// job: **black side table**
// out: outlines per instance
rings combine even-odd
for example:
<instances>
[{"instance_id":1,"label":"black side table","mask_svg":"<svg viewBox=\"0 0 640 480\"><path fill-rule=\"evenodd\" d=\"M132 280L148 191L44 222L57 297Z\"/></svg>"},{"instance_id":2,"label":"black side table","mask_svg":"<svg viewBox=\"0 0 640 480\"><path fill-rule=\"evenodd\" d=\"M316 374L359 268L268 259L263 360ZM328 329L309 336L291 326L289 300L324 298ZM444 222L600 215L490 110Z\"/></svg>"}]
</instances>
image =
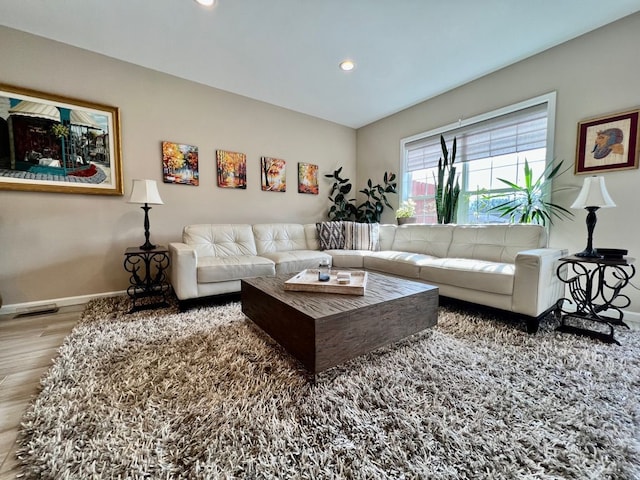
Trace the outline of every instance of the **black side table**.
<instances>
[{"instance_id":1,"label":"black side table","mask_svg":"<svg viewBox=\"0 0 640 480\"><path fill-rule=\"evenodd\" d=\"M611 259L607 258L588 258L572 256L560 258L560 263L557 269L557 275L560 280L568 285L571 298L561 298L556 305L556 314L561 321L558 331L590 336L608 343L620 344L614 337L614 331L613 326L622 326L629 328L624 322L622 309L630 305L630 298L621 292L629 283L631 278L635 275L634 258L627 257ZM605 324L608 328L608 333L566 324L568 318L585 320ZM564 302L575 305L575 311L563 309Z\"/></svg>"},{"instance_id":2,"label":"black side table","mask_svg":"<svg viewBox=\"0 0 640 480\"><path fill-rule=\"evenodd\" d=\"M130 285L126 291L132 301L132 307L129 313L141 310L168 306L167 297L171 288L167 280L166 271L170 264L169 250L163 246L157 246L150 250L144 250L138 247L130 247L125 250L124 269L131 274L129 278ZM150 303L136 304L139 300L151 297L157 300Z\"/></svg>"}]
</instances>

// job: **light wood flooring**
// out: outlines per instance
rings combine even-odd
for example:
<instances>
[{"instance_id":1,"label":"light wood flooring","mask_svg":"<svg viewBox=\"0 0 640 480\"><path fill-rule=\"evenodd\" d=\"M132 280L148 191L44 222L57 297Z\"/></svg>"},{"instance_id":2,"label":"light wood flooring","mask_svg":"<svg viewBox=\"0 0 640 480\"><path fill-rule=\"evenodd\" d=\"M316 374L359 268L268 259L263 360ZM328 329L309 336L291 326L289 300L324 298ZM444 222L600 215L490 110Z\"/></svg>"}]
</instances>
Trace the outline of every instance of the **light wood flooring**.
<instances>
[{"instance_id":1,"label":"light wood flooring","mask_svg":"<svg viewBox=\"0 0 640 480\"><path fill-rule=\"evenodd\" d=\"M0 480L15 479L20 470L19 462L15 454L17 447L16 438L21 419L31 399L38 394L40 377L46 372L64 339L79 319L84 305L61 308L58 312L50 314L14 318L14 315L0 315Z\"/></svg>"}]
</instances>

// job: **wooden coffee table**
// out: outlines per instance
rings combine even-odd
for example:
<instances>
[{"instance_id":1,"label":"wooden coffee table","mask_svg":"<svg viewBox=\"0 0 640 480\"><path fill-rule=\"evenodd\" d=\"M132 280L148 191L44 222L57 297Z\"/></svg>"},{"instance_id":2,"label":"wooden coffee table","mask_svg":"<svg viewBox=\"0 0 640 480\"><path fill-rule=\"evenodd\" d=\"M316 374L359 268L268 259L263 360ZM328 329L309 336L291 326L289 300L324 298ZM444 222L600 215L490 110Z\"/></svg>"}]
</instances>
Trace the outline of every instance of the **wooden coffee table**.
<instances>
[{"instance_id":1,"label":"wooden coffee table","mask_svg":"<svg viewBox=\"0 0 640 480\"><path fill-rule=\"evenodd\" d=\"M281 274L274 277L262 277L242 280L241 285L242 312L303 364L311 373L315 374L435 325L437 321L438 299L438 288L424 283L368 272L368 281L365 296L327 293L285 291L283 284L294 274Z\"/></svg>"}]
</instances>

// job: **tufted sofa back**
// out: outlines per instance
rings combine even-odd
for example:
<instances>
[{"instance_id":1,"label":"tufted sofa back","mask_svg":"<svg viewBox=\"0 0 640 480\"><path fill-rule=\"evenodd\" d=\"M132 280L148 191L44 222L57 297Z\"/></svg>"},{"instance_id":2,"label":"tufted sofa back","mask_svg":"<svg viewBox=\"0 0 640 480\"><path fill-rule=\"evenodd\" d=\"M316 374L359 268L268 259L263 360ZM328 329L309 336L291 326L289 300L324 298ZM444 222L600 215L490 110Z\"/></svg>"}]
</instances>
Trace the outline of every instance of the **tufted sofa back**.
<instances>
[{"instance_id":1,"label":"tufted sofa back","mask_svg":"<svg viewBox=\"0 0 640 480\"><path fill-rule=\"evenodd\" d=\"M253 231L258 255L266 253L271 253L285 251L304 250L308 249L304 226L300 224L270 223L272 224L257 224L253 225Z\"/></svg>"},{"instance_id":2,"label":"tufted sofa back","mask_svg":"<svg viewBox=\"0 0 640 480\"><path fill-rule=\"evenodd\" d=\"M442 225L409 224L396 229L394 239L390 249L396 251L414 252L441 258L465 258L507 263L514 263L517 253L523 250L547 247L547 235L544 226L526 224Z\"/></svg>"},{"instance_id":3,"label":"tufted sofa back","mask_svg":"<svg viewBox=\"0 0 640 480\"><path fill-rule=\"evenodd\" d=\"M443 258L465 258L507 263L514 263L517 253L523 250L547 247L547 235L544 227L537 225L513 224L470 225L434 225L410 224L400 227L393 225L380 225L380 250L391 250L418 253ZM200 224L185 226L183 232L183 243L194 246L199 257L213 256L222 257L237 255L260 255L266 253L301 250L319 250L319 244L315 224L301 224L270 223L250 225L244 224Z\"/></svg>"},{"instance_id":4,"label":"tufted sofa back","mask_svg":"<svg viewBox=\"0 0 640 480\"><path fill-rule=\"evenodd\" d=\"M448 258L465 258L507 263L514 263L517 253L524 250L547 247L547 237L545 228L541 225L523 224L493 224L491 225L456 225L453 231L452 241L447 254Z\"/></svg>"},{"instance_id":5,"label":"tufted sofa back","mask_svg":"<svg viewBox=\"0 0 640 480\"><path fill-rule=\"evenodd\" d=\"M411 224L396 228L395 235L391 250L398 251L412 252L439 257L446 257L452 240L454 225L436 225Z\"/></svg>"},{"instance_id":6,"label":"tufted sofa back","mask_svg":"<svg viewBox=\"0 0 640 480\"><path fill-rule=\"evenodd\" d=\"M184 227L183 232L183 243L194 246L196 252L199 257L205 257L209 256L224 257L239 255L256 255L257 253L254 237L251 225L243 224L196 224Z\"/></svg>"}]
</instances>

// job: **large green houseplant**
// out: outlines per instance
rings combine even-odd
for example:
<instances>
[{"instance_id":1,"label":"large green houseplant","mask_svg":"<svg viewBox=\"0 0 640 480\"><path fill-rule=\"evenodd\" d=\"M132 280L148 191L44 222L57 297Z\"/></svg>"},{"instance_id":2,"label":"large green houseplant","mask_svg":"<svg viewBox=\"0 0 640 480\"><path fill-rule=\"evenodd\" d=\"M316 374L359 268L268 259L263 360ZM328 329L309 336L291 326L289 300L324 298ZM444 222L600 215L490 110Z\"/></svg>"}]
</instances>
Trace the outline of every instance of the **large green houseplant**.
<instances>
[{"instance_id":1,"label":"large green houseplant","mask_svg":"<svg viewBox=\"0 0 640 480\"><path fill-rule=\"evenodd\" d=\"M328 198L332 201L333 205L329 208L328 215L329 220L334 221L346 221L354 219L357 212L356 207L354 204L355 199L349 199L348 196L352 189L352 185L349 179L341 177L342 167L340 167L331 174L325 174L325 178L331 178L334 180L330 190Z\"/></svg>"},{"instance_id":2,"label":"large green houseplant","mask_svg":"<svg viewBox=\"0 0 640 480\"><path fill-rule=\"evenodd\" d=\"M366 196L366 200L361 204L357 206L356 221L364 223L379 223L385 206L389 208L393 208L388 199L386 194L396 194L397 190L396 175L386 171L383 176L383 183L374 185L370 178L367 182L367 187L359 191Z\"/></svg>"},{"instance_id":3,"label":"large green houseplant","mask_svg":"<svg viewBox=\"0 0 640 480\"><path fill-rule=\"evenodd\" d=\"M393 208L386 195L397 193L396 174L385 171L383 178L383 184L374 184L370 178L367 182L367 186L359 192L366 196L366 201L356 206L354 198L347 198L352 189L352 184L349 179L341 177L342 166L330 174L325 174L325 177L333 179L333 183L330 190L329 197L333 204L329 209L328 214L329 219L333 221L355 221L363 223L373 223L380 222L382 213L385 207Z\"/></svg>"},{"instance_id":4,"label":"large green houseplant","mask_svg":"<svg viewBox=\"0 0 640 480\"><path fill-rule=\"evenodd\" d=\"M552 180L569 169L561 170L563 160L556 165L549 163L537 179L533 180L533 171L525 158L524 169L524 185L520 185L502 178L497 179L512 189L514 193L494 195L487 198L506 198L505 201L487 210L499 212L501 217L509 217L510 223L532 223L544 225L553 223L553 219L569 219L573 217L573 213L560 205L547 201L551 193L550 189Z\"/></svg>"},{"instance_id":5,"label":"large green houseplant","mask_svg":"<svg viewBox=\"0 0 640 480\"><path fill-rule=\"evenodd\" d=\"M440 137L443 156L438 160L438 172L435 180L436 186L436 206L437 220L439 224L444 224L455 223L457 218L457 209L460 190L459 181L454 164L457 150L457 140L454 136L451 154L449 158L449 151L443 136Z\"/></svg>"}]
</instances>

